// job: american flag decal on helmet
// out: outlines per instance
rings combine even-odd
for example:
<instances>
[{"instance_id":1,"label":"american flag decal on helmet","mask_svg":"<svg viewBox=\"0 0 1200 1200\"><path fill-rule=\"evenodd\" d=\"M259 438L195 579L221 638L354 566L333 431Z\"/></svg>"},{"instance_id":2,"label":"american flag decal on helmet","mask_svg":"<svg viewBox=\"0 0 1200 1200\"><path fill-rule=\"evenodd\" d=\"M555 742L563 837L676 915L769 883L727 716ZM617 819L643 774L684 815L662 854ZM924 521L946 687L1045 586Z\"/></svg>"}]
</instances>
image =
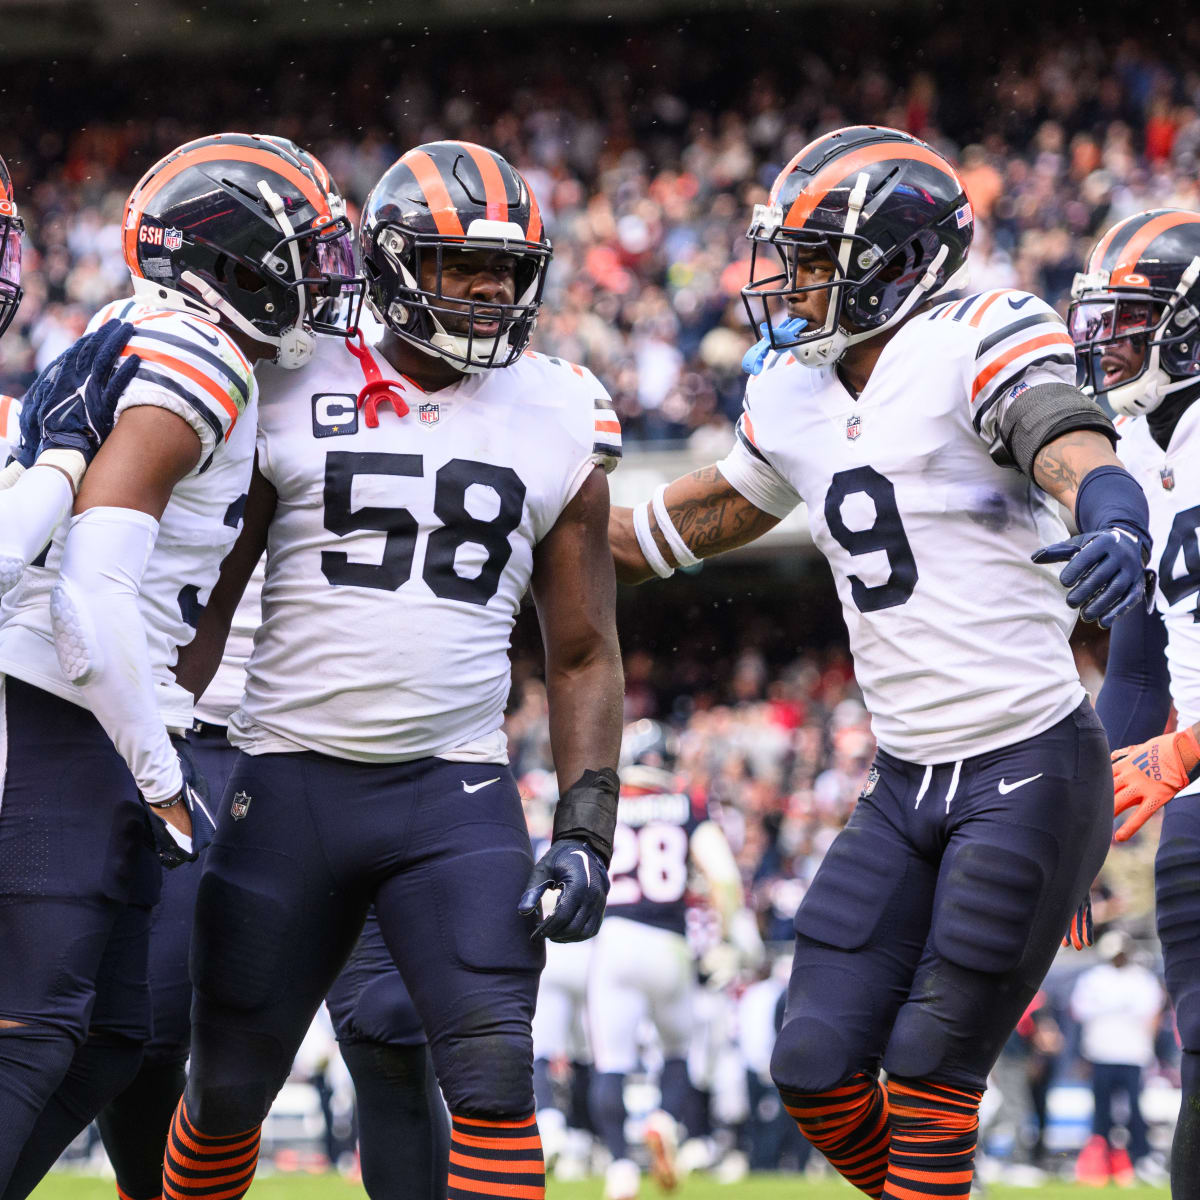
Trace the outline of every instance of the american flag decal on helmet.
<instances>
[{"instance_id":1,"label":"american flag decal on helmet","mask_svg":"<svg viewBox=\"0 0 1200 1200\"><path fill-rule=\"evenodd\" d=\"M956 209L955 216L956 224L958 228L964 228L972 222L973 218L973 211L969 202Z\"/></svg>"},{"instance_id":2,"label":"american flag decal on helmet","mask_svg":"<svg viewBox=\"0 0 1200 1200\"><path fill-rule=\"evenodd\" d=\"M606 473L611 473L617 466L622 456L622 439L619 421L607 399L594 401L594 429L593 460L604 469Z\"/></svg>"}]
</instances>

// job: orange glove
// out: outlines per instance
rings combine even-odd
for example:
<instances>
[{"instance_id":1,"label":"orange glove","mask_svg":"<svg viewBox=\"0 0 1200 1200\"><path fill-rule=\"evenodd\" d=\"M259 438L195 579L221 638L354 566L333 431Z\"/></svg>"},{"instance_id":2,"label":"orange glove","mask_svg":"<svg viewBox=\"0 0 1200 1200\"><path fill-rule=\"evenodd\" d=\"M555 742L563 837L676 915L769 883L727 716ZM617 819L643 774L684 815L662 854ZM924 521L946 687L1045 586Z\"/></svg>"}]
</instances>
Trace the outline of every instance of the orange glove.
<instances>
[{"instance_id":1,"label":"orange glove","mask_svg":"<svg viewBox=\"0 0 1200 1200\"><path fill-rule=\"evenodd\" d=\"M1093 916L1090 896L1090 892L1072 918L1067 934L1061 939L1064 947L1070 946L1079 951L1093 945Z\"/></svg>"},{"instance_id":2,"label":"orange glove","mask_svg":"<svg viewBox=\"0 0 1200 1200\"><path fill-rule=\"evenodd\" d=\"M1189 727L1180 732L1160 735L1141 744L1120 749L1112 753L1115 799L1114 816L1133 808L1137 809L1119 828L1114 835L1114 840L1120 842L1128 841L1149 818L1191 781L1200 776L1200 745Z\"/></svg>"}]
</instances>

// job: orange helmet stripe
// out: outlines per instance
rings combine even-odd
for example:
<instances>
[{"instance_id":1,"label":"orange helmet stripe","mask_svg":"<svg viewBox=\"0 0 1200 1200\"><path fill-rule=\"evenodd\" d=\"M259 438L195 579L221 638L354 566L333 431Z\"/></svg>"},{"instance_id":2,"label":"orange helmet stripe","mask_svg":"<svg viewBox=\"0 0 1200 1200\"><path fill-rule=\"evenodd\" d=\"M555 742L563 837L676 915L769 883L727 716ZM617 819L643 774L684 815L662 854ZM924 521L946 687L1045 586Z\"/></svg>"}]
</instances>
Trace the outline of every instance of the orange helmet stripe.
<instances>
[{"instance_id":1,"label":"orange helmet stripe","mask_svg":"<svg viewBox=\"0 0 1200 1200\"><path fill-rule=\"evenodd\" d=\"M533 191L525 180L530 204L530 218L526 236L527 240L533 242L540 242L543 235L543 225L537 200Z\"/></svg>"},{"instance_id":2,"label":"orange helmet stripe","mask_svg":"<svg viewBox=\"0 0 1200 1200\"><path fill-rule=\"evenodd\" d=\"M1200 223L1200 214L1172 211L1163 214L1149 221L1135 232L1124 247L1120 250L1118 260L1112 270L1109 281L1111 286L1120 286L1127 276L1134 273L1138 260L1154 239L1171 228L1186 224Z\"/></svg>"},{"instance_id":3,"label":"orange helmet stripe","mask_svg":"<svg viewBox=\"0 0 1200 1200\"><path fill-rule=\"evenodd\" d=\"M450 197L448 190L432 157L424 151L415 150L407 153L399 160L411 170L428 204L438 232L445 236L461 237L465 236L459 215Z\"/></svg>"},{"instance_id":4,"label":"orange helmet stripe","mask_svg":"<svg viewBox=\"0 0 1200 1200\"><path fill-rule=\"evenodd\" d=\"M267 168L294 185L313 206L320 218L326 222L332 219L327 195L302 172L275 152L220 141L184 152L142 181L130 196L127 205L124 235L126 262L132 267L136 262L136 229L148 203L169 181L188 168L208 162L227 160L252 163Z\"/></svg>"},{"instance_id":5,"label":"orange helmet stripe","mask_svg":"<svg viewBox=\"0 0 1200 1200\"><path fill-rule=\"evenodd\" d=\"M1119 232L1131 222L1139 218L1144 214L1138 213L1125 218L1114 225L1103 235L1093 250L1089 260L1089 270L1102 270L1104 258Z\"/></svg>"},{"instance_id":6,"label":"orange helmet stripe","mask_svg":"<svg viewBox=\"0 0 1200 1200\"><path fill-rule=\"evenodd\" d=\"M459 143L468 153L479 171L485 190L486 216L488 220L508 221L508 206L505 185L498 166L493 155L485 148L474 143L464 141Z\"/></svg>"},{"instance_id":7,"label":"orange helmet stripe","mask_svg":"<svg viewBox=\"0 0 1200 1200\"><path fill-rule=\"evenodd\" d=\"M961 183L951 167L936 153L920 144L888 141L865 146L833 161L818 173L800 193L792 204L784 222L789 227L801 226L831 190L864 168L889 159L897 159L922 162L943 172L955 182L961 191Z\"/></svg>"}]
</instances>

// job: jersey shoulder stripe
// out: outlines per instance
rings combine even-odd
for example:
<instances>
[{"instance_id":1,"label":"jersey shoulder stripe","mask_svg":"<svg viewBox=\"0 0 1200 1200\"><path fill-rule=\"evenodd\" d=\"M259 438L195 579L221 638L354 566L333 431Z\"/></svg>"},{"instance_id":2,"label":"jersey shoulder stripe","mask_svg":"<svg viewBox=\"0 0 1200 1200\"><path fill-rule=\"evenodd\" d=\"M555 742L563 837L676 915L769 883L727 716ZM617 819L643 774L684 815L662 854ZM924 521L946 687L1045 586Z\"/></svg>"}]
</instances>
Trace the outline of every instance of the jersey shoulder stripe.
<instances>
[{"instance_id":1,"label":"jersey shoulder stripe","mask_svg":"<svg viewBox=\"0 0 1200 1200\"><path fill-rule=\"evenodd\" d=\"M210 350L198 346L192 341L164 331L137 327L129 343L135 353L141 354L146 343L153 343L162 346L170 346L187 354L212 368L235 390L241 402L234 401L238 412L243 411L249 399L248 381L244 375Z\"/></svg>"},{"instance_id":2,"label":"jersey shoulder stripe","mask_svg":"<svg viewBox=\"0 0 1200 1200\"><path fill-rule=\"evenodd\" d=\"M1075 363L1074 344L1065 328L1060 332L1056 331L1025 338L1007 347L984 365L976 375L972 386L971 399L973 404L987 394L985 390L1005 368L1019 361L1025 369L1040 361L1052 362L1058 364Z\"/></svg>"},{"instance_id":3,"label":"jersey shoulder stripe","mask_svg":"<svg viewBox=\"0 0 1200 1200\"><path fill-rule=\"evenodd\" d=\"M137 372L136 378L153 386L162 388L177 396L190 406L212 431L215 440L219 440L224 436L221 423L210 407L197 401L192 391L179 382L172 374L161 373L148 367L144 362Z\"/></svg>"},{"instance_id":4,"label":"jersey shoulder stripe","mask_svg":"<svg viewBox=\"0 0 1200 1200\"><path fill-rule=\"evenodd\" d=\"M616 414L611 407L611 402L606 396L603 400L598 398L594 402L594 428L593 453L608 474L614 469L622 456L622 437L620 424Z\"/></svg>"}]
</instances>

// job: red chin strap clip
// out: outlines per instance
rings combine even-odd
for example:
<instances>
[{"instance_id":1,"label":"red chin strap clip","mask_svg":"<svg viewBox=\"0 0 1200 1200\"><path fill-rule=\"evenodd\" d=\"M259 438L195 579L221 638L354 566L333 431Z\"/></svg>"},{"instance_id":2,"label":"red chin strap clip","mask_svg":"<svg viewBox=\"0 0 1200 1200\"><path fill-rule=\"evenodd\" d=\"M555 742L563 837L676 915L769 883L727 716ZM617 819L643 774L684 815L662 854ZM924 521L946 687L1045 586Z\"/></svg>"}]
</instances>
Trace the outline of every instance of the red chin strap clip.
<instances>
[{"instance_id":1,"label":"red chin strap clip","mask_svg":"<svg viewBox=\"0 0 1200 1200\"><path fill-rule=\"evenodd\" d=\"M367 381L358 393L357 404L364 414L364 420L367 427L374 428L379 426L378 409L379 405L386 403L391 405L397 417L403 418L410 412L409 407L399 392L404 386L397 381L385 379L367 345L362 331L356 328L346 336L346 347L358 360ZM355 345L355 337L359 344Z\"/></svg>"}]
</instances>

